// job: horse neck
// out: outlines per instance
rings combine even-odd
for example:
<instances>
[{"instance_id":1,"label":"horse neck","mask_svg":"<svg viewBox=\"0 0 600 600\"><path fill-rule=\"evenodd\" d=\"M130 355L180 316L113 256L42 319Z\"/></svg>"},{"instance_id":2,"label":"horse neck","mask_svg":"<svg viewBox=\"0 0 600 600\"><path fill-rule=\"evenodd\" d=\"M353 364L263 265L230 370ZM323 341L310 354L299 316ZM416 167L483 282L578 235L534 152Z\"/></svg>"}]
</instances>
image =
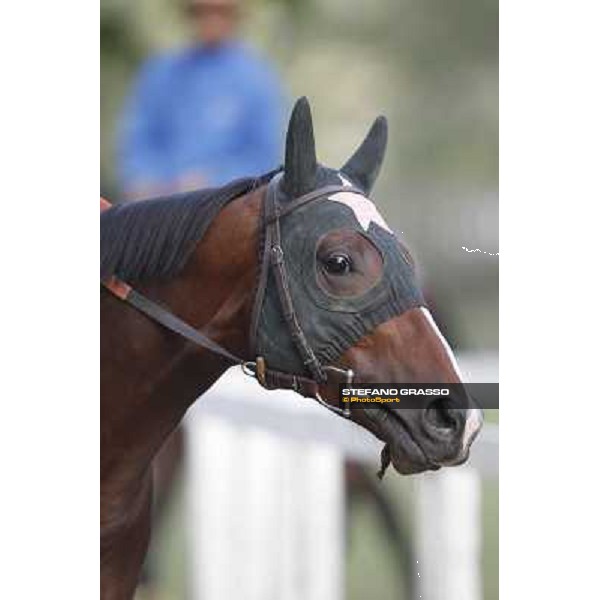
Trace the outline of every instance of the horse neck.
<instances>
[{"instance_id":1,"label":"horse neck","mask_svg":"<svg viewBox=\"0 0 600 600\"><path fill-rule=\"evenodd\" d=\"M202 348L195 347L107 293L102 297L102 384L103 436L111 437L121 431L128 433L121 442L131 448L132 453L147 462L152 458L164 440L180 421L188 407L212 385L229 366L227 362ZM142 293L158 301L178 316L239 356L247 356L249 326L257 269L258 226L261 202L264 192L263 188L229 203L215 219L180 275L167 283L135 287Z\"/></svg>"}]
</instances>

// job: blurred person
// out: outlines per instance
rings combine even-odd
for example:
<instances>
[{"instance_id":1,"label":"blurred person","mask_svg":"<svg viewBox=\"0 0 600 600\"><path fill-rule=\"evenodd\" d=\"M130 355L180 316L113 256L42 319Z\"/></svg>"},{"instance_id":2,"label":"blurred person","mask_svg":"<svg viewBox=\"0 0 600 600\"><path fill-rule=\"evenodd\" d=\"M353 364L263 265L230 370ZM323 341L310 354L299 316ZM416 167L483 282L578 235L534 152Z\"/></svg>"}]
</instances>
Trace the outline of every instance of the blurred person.
<instances>
[{"instance_id":1,"label":"blurred person","mask_svg":"<svg viewBox=\"0 0 600 600\"><path fill-rule=\"evenodd\" d=\"M194 42L184 49L163 54L150 59L142 68L127 100L120 122L118 136L118 170L121 187L128 200L221 184L242 176L257 175L276 167L281 159L283 96L278 78L269 64L238 39L242 3L238 0L187 0L184 4Z\"/></svg>"}]
</instances>

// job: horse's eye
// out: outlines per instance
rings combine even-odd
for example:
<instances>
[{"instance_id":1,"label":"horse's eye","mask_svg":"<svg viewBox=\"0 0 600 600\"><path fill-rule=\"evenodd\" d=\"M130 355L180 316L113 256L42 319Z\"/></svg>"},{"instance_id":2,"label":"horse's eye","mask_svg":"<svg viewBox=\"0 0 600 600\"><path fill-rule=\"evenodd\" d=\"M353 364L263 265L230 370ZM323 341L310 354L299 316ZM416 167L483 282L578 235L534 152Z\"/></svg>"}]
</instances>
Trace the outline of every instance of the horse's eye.
<instances>
[{"instance_id":1,"label":"horse's eye","mask_svg":"<svg viewBox=\"0 0 600 600\"><path fill-rule=\"evenodd\" d=\"M325 262L325 268L330 274L337 275L346 275L350 273L352 269L352 264L351 260L347 255L343 254L336 254L327 258Z\"/></svg>"}]
</instances>

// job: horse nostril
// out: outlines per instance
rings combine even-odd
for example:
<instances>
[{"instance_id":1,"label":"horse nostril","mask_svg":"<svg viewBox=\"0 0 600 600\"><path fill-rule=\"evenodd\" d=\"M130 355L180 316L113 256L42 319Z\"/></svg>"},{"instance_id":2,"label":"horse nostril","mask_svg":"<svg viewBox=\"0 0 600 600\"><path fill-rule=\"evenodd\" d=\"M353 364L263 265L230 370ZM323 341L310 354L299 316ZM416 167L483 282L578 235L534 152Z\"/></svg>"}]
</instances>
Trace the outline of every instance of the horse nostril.
<instances>
[{"instance_id":1,"label":"horse nostril","mask_svg":"<svg viewBox=\"0 0 600 600\"><path fill-rule=\"evenodd\" d=\"M452 407L452 401L447 397L436 397L427 407L424 412L425 425L429 428L436 430L448 431L453 433L458 429L460 425L456 409Z\"/></svg>"}]
</instances>

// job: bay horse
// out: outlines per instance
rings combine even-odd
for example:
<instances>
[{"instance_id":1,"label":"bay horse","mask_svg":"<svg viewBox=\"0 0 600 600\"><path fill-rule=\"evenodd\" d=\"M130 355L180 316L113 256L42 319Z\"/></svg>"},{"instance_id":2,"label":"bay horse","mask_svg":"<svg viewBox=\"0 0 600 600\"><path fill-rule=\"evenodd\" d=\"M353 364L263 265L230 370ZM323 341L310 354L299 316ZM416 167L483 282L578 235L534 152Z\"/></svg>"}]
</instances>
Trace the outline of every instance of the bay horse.
<instances>
[{"instance_id":1,"label":"bay horse","mask_svg":"<svg viewBox=\"0 0 600 600\"><path fill-rule=\"evenodd\" d=\"M101 212L101 597L105 600L132 599L149 542L153 487L151 462L191 405L233 364L239 364L264 387L292 389L359 424L386 443L382 455L399 473L408 474L464 462L482 423L482 414L468 396L454 403L424 402L422 408L395 412L382 407L349 409L339 405L338 383L401 382L461 383L460 375L452 353L427 309L416 281L413 260L401 240L393 233L368 197L381 167L387 142L387 122L379 116L360 146L339 171L317 163L310 106L304 97L295 104L287 131L284 167L263 176L238 180L223 187L111 207Z\"/></svg>"}]
</instances>

